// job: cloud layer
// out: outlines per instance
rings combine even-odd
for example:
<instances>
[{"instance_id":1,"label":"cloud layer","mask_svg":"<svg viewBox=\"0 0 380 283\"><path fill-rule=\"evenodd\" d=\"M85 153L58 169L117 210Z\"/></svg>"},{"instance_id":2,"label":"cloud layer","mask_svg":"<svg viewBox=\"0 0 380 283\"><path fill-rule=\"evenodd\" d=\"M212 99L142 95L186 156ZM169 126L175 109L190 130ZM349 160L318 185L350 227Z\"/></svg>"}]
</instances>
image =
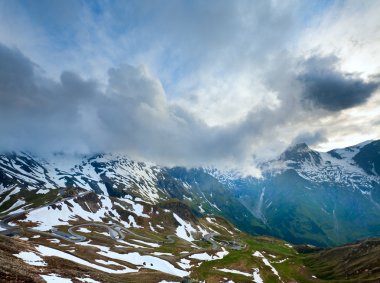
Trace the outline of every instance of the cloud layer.
<instances>
[{"instance_id":1,"label":"cloud layer","mask_svg":"<svg viewBox=\"0 0 380 283\"><path fill-rule=\"evenodd\" d=\"M274 1L227 1L220 5L210 2L173 1L163 7L160 3L130 2L67 2L57 5L42 1L37 4L16 2L0 2L0 88L0 150L26 150L45 153L61 151L84 153L117 151L127 153L132 157L168 165L235 167L255 173L255 162L276 156L292 142L306 142L317 147L354 143L366 138L376 138L380 125L376 116L380 99L378 92L380 67L364 73L362 68L356 72L344 68L348 60L338 47L330 50L326 46L320 28L334 26L334 32L341 32L342 26L357 38L356 27L346 28L357 13L350 1L343 4L307 4L297 1L282 2ZM377 30L372 28L376 14L368 13L368 38L375 37ZM306 32L315 35L306 50L304 42ZM11 25L15 20L18 24L14 28L19 30L19 37L12 37ZM363 12L375 9L373 4L357 10ZM52 12L48 15L42 13L42 7ZM331 17L338 12L342 14L343 18ZM11 14L19 16L11 20Z\"/></svg>"}]
</instances>

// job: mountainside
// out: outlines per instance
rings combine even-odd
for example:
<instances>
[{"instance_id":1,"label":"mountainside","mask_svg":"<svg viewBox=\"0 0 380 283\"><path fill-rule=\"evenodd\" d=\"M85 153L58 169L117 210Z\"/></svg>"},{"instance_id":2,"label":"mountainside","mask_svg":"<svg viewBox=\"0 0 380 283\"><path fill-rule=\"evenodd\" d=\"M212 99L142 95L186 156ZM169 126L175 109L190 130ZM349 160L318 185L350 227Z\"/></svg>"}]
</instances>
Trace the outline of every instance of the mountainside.
<instances>
[{"instance_id":1,"label":"mountainside","mask_svg":"<svg viewBox=\"0 0 380 283\"><path fill-rule=\"evenodd\" d=\"M315 275L326 280L333 279L345 280L350 279L354 282L378 282L380 271L380 239L368 239L366 240L357 242L334 248L323 250L306 256L304 261L311 269Z\"/></svg>"},{"instance_id":2,"label":"mountainside","mask_svg":"<svg viewBox=\"0 0 380 283\"><path fill-rule=\"evenodd\" d=\"M20 211L38 205L42 202L52 200L59 195L62 188L80 188L93 191L102 195L116 197L122 197L126 195L131 195L153 204L174 198L182 201L192 207L195 214L200 215L204 213L221 215L253 234L265 233L265 226L252 216L250 212L234 197L233 193L216 179L201 169L165 168L131 160L124 155L106 154L101 154L90 156L71 156L59 154L43 158L36 157L27 153L12 153L0 155L0 187L0 213L8 213L12 211Z\"/></svg>"},{"instance_id":3,"label":"mountainside","mask_svg":"<svg viewBox=\"0 0 380 283\"><path fill-rule=\"evenodd\" d=\"M269 234L282 238L294 243L308 243L324 246L331 246L345 243L370 236L380 236L380 176L378 172L380 153L380 141L371 141L354 146L323 153L312 150L305 144L298 144L291 147L287 150L277 159L261 164L263 178L259 179L250 177L242 178L228 178L231 174L224 175L220 173L212 175L233 191L236 197L253 215L264 223Z\"/></svg>"},{"instance_id":4,"label":"mountainside","mask_svg":"<svg viewBox=\"0 0 380 283\"><path fill-rule=\"evenodd\" d=\"M132 196L116 197L103 196L91 191L72 189L69 196L60 197L50 204L20 212L8 214L0 223L0 233L13 237L0 236L0 282L163 282L223 282L293 282L299 280L306 282L315 282L315 278L303 265L295 250L285 242L269 238L255 238L243 233L221 217L196 217L188 206L176 200L163 201L154 205Z\"/></svg>"}]
</instances>

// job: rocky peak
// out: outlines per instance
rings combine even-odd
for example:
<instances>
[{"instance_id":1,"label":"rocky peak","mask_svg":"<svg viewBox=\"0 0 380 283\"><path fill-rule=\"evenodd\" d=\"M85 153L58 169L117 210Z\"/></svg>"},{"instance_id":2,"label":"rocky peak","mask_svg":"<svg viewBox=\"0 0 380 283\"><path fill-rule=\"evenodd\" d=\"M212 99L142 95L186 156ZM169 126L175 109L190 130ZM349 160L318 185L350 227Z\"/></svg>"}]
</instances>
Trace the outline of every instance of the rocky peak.
<instances>
[{"instance_id":1,"label":"rocky peak","mask_svg":"<svg viewBox=\"0 0 380 283\"><path fill-rule=\"evenodd\" d=\"M306 143L299 143L291 146L282 153L280 157L280 160L284 161L305 162L312 162L318 164L322 163L321 162L321 157L319 153L310 149Z\"/></svg>"}]
</instances>

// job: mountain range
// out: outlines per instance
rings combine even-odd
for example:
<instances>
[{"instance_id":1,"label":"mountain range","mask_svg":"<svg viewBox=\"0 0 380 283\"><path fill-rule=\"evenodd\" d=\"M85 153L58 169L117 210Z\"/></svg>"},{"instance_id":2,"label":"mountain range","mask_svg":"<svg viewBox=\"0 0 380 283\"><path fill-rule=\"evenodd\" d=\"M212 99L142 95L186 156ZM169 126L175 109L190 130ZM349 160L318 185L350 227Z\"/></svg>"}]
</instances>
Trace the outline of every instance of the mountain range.
<instances>
[{"instance_id":1,"label":"mountain range","mask_svg":"<svg viewBox=\"0 0 380 283\"><path fill-rule=\"evenodd\" d=\"M124 155L112 154L99 154L88 156L58 154L43 158L26 153L14 153L0 155L0 181L2 197L0 208L3 213L35 205L29 199L37 195L52 194L60 188L75 187L93 191L101 195L117 197L129 194L140 198L147 202L154 203L175 198L182 201L191 207L196 214L213 214L223 216L244 231L253 234L266 234L275 236L294 243L306 243L321 246L331 246L345 243L367 237L380 235L380 145L380 141L369 141L357 145L324 153L312 150L304 143L291 146L276 159L260 164L262 178L242 177L232 172L222 172L216 169L194 168L190 169L181 167L168 168L146 163L133 161Z\"/></svg>"},{"instance_id":2,"label":"mountain range","mask_svg":"<svg viewBox=\"0 0 380 283\"><path fill-rule=\"evenodd\" d=\"M307 261L314 273L329 277L315 262L321 262L318 249L340 245L366 238L380 236L380 141L368 141L351 147L323 152L313 150L303 143L291 146L277 158L258 165L262 173L261 177L243 176L237 172L226 172L213 168L203 168L165 167L150 163L134 161L123 154L69 155L64 153L40 156L25 152L13 152L0 154L0 233L7 235L25 235L30 240L37 234L48 239L33 248L26 243L14 242L14 247L22 246L39 257L53 251L41 247L48 248L50 238L55 237L61 242L70 241L77 246L96 231L119 241L127 235L135 237L134 242L124 243L126 248L146 251L155 248L163 261L175 256L177 260L168 261L171 266L144 255L130 257L127 265L115 262L125 269L146 270L146 282L156 282L151 270L159 271L163 280L188 277L217 282L224 278L215 266L211 269L197 257L203 258L194 251L186 258L180 253L192 249L209 248L199 253L223 262L225 256L230 253L226 258L243 256L242 250L260 247L255 257L262 260L256 261L257 273L247 270L255 263L249 253L246 265L240 267L240 272L252 274L255 282L264 277L264 282L280 281L289 282L297 277L292 272L301 267L296 249L286 250L295 245L311 245L319 247ZM287 273L280 264L275 272L266 264L269 252L277 258L275 264L292 255L291 272ZM89 245L101 250L96 253L105 256L112 254L111 244L96 236ZM104 263L95 276L101 282L118 282L119 279L104 277ZM236 282L244 282L245 275L231 271L227 277ZM65 251L83 259L83 251L68 247ZM162 257L162 253L170 253L167 245L173 244L176 238L176 252ZM303 280L315 280L311 271L302 271ZM236 271L239 267L235 262L231 268ZM267 236L286 240L288 244ZM149 258L153 266L146 266ZM193 242L204 239L202 244ZM65 274L73 279L74 274Z\"/></svg>"}]
</instances>

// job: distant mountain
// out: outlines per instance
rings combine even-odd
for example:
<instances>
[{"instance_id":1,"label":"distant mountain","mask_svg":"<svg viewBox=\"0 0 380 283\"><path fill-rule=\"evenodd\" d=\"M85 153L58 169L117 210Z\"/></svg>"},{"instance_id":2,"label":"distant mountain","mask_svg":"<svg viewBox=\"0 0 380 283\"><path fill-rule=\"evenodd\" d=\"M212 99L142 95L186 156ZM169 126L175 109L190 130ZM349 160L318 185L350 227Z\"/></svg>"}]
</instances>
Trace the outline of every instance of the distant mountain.
<instances>
[{"instance_id":1,"label":"distant mountain","mask_svg":"<svg viewBox=\"0 0 380 283\"><path fill-rule=\"evenodd\" d=\"M341 244L370 236L380 236L380 176L379 172L380 148L380 141L369 141L360 144L342 149L333 150L326 153L314 151L303 143L289 147L279 158L260 165L263 173L263 178L259 179L250 177L244 178L229 179L213 175L233 191L242 204L264 223L271 234L295 243L310 243L325 246Z\"/></svg>"}]
</instances>

